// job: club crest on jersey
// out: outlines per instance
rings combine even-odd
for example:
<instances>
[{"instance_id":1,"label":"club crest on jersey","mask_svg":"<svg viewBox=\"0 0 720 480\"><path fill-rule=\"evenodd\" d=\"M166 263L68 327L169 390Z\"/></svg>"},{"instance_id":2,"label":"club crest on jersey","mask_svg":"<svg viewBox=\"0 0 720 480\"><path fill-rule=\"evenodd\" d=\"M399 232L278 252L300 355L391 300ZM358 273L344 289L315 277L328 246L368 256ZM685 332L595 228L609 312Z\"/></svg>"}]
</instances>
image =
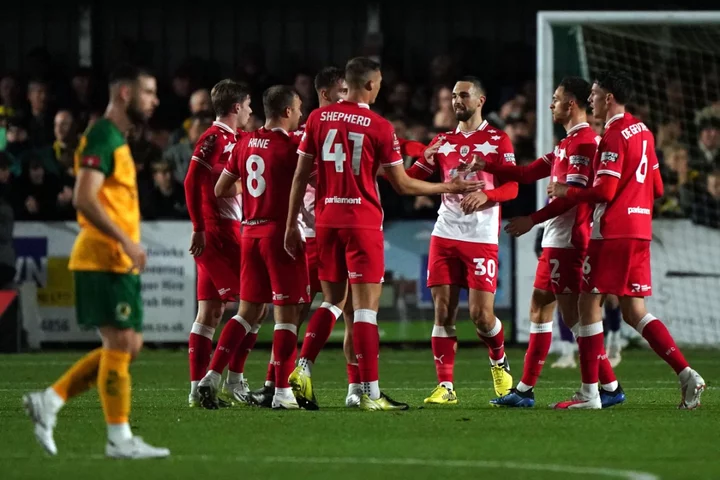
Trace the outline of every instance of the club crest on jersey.
<instances>
[{"instance_id":1,"label":"club crest on jersey","mask_svg":"<svg viewBox=\"0 0 720 480\"><path fill-rule=\"evenodd\" d=\"M602 152L600 160L602 163L615 162L616 162L619 156L618 153L612 152Z\"/></svg>"},{"instance_id":2,"label":"club crest on jersey","mask_svg":"<svg viewBox=\"0 0 720 480\"><path fill-rule=\"evenodd\" d=\"M211 153L213 149L215 143L217 139L217 134L212 134L205 137L202 145L201 145L200 149L203 155L207 155Z\"/></svg>"},{"instance_id":3,"label":"club crest on jersey","mask_svg":"<svg viewBox=\"0 0 720 480\"><path fill-rule=\"evenodd\" d=\"M460 155L464 157L467 156L470 151L470 147L467 145L462 145L460 149Z\"/></svg>"}]
</instances>

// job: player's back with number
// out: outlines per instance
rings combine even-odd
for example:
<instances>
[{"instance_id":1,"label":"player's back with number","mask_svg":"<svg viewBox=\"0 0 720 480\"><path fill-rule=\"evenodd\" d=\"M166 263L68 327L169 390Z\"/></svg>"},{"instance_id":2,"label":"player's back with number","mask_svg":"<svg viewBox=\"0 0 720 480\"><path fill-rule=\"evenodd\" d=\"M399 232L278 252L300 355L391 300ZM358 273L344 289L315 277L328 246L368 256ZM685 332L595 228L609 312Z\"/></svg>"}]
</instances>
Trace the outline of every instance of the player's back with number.
<instances>
[{"instance_id":1,"label":"player's back with number","mask_svg":"<svg viewBox=\"0 0 720 480\"><path fill-rule=\"evenodd\" d=\"M659 167L655 151L655 143L654 136L643 122L628 113L621 113L609 119L595 158L594 167L596 178L607 174L619 179L615 196L609 203L595 205L592 239L632 238L646 240L652 240L652 213L654 200L653 171Z\"/></svg>"},{"instance_id":2,"label":"player's back with number","mask_svg":"<svg viewBox=\"0 0 720 480\"><path fill-rule=\"evenodd\" d=\"M285 223L288 214L289 198L293 176L297 161L296 151L298 144L297 138L280 128L269 130L263 127L244 138L232 160L232 164L228 170L242 178L243 187L242 198L244 225L243 235L248 236L269 236L275 233L284 233Z\"/></svg>"},{"instance_id":3,"label":"player's back with number","mask_svg":"<svg viewBox=\"0 0 720 480\"><path fill-rule=\"evenodd\" d=\"M317 109L308 118L305 134L298 151L302 155L318 158L316 226L332 228L357 228L382 229L383 214L377 189L376 176L379 166L390 166L402 163L398 142L391 123L370 110L367 104L342 101L336 104Z\"/></svg>"}]
</instances>

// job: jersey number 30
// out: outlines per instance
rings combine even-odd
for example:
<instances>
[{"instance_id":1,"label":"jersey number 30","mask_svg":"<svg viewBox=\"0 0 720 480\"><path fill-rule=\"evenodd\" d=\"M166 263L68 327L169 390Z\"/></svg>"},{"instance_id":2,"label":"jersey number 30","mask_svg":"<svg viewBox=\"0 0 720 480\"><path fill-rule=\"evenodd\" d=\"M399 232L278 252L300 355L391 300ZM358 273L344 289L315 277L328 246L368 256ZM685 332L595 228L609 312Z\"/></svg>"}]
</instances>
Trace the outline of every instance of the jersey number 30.
<instances>
[{"instance_id":1,"label":"jersey number 30","mask_svg":"<svg viewBox=\"0 0 720 480\"><path fill-rule=\"evenodd\" d=\"M322 152L322 161L334 162L336 172L340 173L344 172L347 155L344 150L343 143L339 142L335 143L337 133L337 129L330 129L323 143ZM360 175L360 165L362 154L364 134L352 132L348 132L348 141L352 144L351 161L351 167L354 175Z\"/></svg>"}]
</instances>

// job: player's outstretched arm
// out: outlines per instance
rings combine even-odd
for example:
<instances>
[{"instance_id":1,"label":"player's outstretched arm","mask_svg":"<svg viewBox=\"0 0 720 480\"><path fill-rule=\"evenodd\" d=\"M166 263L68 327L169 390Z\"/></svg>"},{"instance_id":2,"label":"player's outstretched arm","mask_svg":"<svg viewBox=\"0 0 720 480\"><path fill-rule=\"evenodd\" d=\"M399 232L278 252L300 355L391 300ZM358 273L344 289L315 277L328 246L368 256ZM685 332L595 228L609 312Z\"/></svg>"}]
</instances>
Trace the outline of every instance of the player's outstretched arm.
<instances>
[{"instance_id":1,"label":"player's outstretched arm","mask_svg":"<svg viewBox=\"0 0 720 480\"><path fill-rule=\"evenodd\" d=\"M297 219L301 209L304 196L312 173L315 167L315 162L313 158L300 154L292 183L289 201L289 206L285 236L285 248L288 254L295 259L302 249L302 237L299 230Z\"/></svg>"},{"instance_id":2,"label":"player's outstretched arm","mask_svg":"<svg viewBox=\"0 0 720 480\"><path fill-rule=\"evenodd\" d=\"M488 162L475 155L472 161L467 168L468 171L485 171L492 174L500 176L507 180L525 184L529 184L550 176L551 172L551 165L546 156L537 159L527 166L520 166L513 164L500 164Z\"/></svg>"},{"instance_id":3,"label":"player's outstretched arm","mask_svg":"<svg viewBox=\"0 0 720 480\"><path fill-rule=\"evenodd\" d=\"M105 174L98 170L90 168L81 168L78 173L73 198L73 204L78 211L82 213L85 218L103 233L118 242L133 262L133 266L142 271L145 265L145 253L141 246L133 242L118 225L111 220L98 199L98 193L105 179Z\"/></svg>"},{"instance_id":4,"label":"player's outstretched arm","mask_svg":"<svg viewBox=\"0 0 720 480\"><path fill-rule=\"evenodd\" d=\"M453 179L449 182L439 183L432 183L412 178L408 176L402 164L385 167L386 177L393 187L396 192L402 195L432 195L449 193L450 194L463 194L468 193L482 189L485 185L485 181L467 181L458 176Z\"/></svg>"},{"instance_id":5,"label":"player's outstretched arm","mask_svg":"<svg viewBox=\"0 0 720 480\"><path fill-rule=\"evenodd\" d=\"M616 194L619 181L619 178L611 175L601 175L597 177L593 186L589 188L574 187L567 184L556 182L548 183L547 192L550 197L566 198L576 203L589 203L593 204L602 203L607 203L613 200Z\"/></svg>"}]
</instances>

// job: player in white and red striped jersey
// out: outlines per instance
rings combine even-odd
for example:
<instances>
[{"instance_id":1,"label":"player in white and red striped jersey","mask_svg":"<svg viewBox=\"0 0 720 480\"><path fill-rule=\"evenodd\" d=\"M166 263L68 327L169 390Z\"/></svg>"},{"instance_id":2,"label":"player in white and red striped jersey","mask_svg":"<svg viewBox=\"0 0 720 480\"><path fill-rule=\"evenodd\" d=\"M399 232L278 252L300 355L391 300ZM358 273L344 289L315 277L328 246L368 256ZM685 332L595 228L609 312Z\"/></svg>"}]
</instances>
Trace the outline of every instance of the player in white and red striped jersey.
<instances>
[{"instance_id":1,"label":"player in white and red striped jersey","mask_svg":"<svg viewBox=\"0 0 720 480\"><path fill-rule=\"evenodd\" d=\"M583 189L552 181L548 186L548 195L595 205L591 238L583 267L582 291L579 302L579 345L582 386L572 399L555 405L560 409L601 409L598 387L599 364L604 345L601 305L604 294L618 295L624 320L641 334L657 354L670 365L678 375L682 396L679 408L692 409L698 407L705 383L701 376L691 368L664 324L646 310L645 298L652 293L650 246L652 238L652 212L654 200L662 195L663 189L653 135L644 123L624 110L632 95L632 80L628 74L618 71L605 71L597 75L589 98L594 116L606 120L605 130L593 162L595 176L592 187Z\"/></svg>"},{"instance_id":2,"label":"player in white and red striped jersey","mask_svg":"<svg viewBox=\"0 0 720 480\"><path fill-rule=\"evenodd\" d=\"M577 333L578 311L578 298L582 276L582 266L589 243L591 208L588 204L577 205L570 200L554 198L543 208L531 215L512 219L505 228L508 233L517 237L530 231L534 225L545 223L542 245L542 253L539 259L530 306L530 339L524 362L522 379L509 394L492 400L491 404L510 407L534 407L534 389L548 354L552 341L553 309L556 300L564 322ZM591 85L581 77L565 77L555 90L550 107L554 123L563 125L567 136L550 152L527 166L485 164L481 162L477 167L491 173L498 173L522 183L532 183L546 177L581 188L586 187L591 176L591 165L600 139L587 122L588 99ZM621 403L626 400L604 351L600 375L602 404L607 407Z\"/></svg>"},{"instance_id":3,"label":"player in white and red striped jersey","mask_svg":"<svg viewBox=\"0 0 720 480\"><path fill-rule=\"evenodd\" d=\"M458 179L442 184L434 184L409 178L405 172L398 142L390 122L371 111L368 105L376 99L382 77L379 64L370 59L361 57L350 60L346 65L345 77L348 87L347 100L315 110L309 116L304 136L298 151L300 157L294 179L286 230L286 248L292 255L302 255L302 237L297 221L307 183L317 161L317 194L316 227L320 277L324 301L339 310L345 302L348 282L351 286L354 311L353 334L354 349L358 361L363 393L359 408L366 410L389 410L408 409L408 404L394 402L380 391L378 368L379 341L377 325L377 312L384 272L384 241L382 232L383 212L378 195L376 177L378 169L383 165L386 177L399 193L413 195L468 192L478 189L481 183ZM302 383L295 391L298 401L310 401L311 379L305 375L298 375ZM317 321L332 322L333 311L327 308L319 308L314 315L325 317Z\"/></svg>"},{"instance_id":4,"label":"player in white and red striped jersey","mask_svg":"<svg viewBox=\"0 0 720 480\"><path fill-rule=\"evenodd\" d=\"M215 198L214 186L238 140L237 131L247 123L251 112L249 90L245 86L231 80L222 80L212 88L211 97L217 120L197 141L184 184L188 209L193 226L190 249L197 266L197 292L198 308L189 339L189 358L191 389L189 400L190 406L199 406L200 397L197 393L197 383L204 375L210 360L214 333L223 314L225 302L236 298L239 292L241 200L239 196L232 198ZM247 386L243 379L228 375L229 391L237 389L247 390ZM238 357L246 355L238 351Z\"/></svg>"},{"instance_id":5,"label":"player in white and red striped jersey","mask_svg":"<svg viewBox=\"0 0 720 480\"><path fill-rule=\"evenodd\" d=\"M509 365L504 350L504 336L502 324L494 315L494 297L497 286L498 258L498 242L500 226L500 203L515 198L518 192L518 182L509 181L500 174L470 172L467 177L485 181L484 191L464 195L444 194L432 234L429 253L427 285L431 290L435 307L435 318L431 342L438 380L438 384L424 403L443 404L457 404L457 397L454 387L454 362L457 346L455 325L460 289L469 289L469 311L478 335L488 348L495 390L498 395L505 395L512 387ZM435 138L423 158L414 163L407 173L414 178L427 178L437 169L445 179L454 177L471 163L474 157L495 165L514 164L515 160L512 144L506 133L492 127L482 117L482 107L486 98L482 83L476 77L465 77L456 82L452 94L454 110L459 123L455 131L447 132Z\"/></svg>"},{"instance_id":6,"label":"player in white and red striped jersey","mask_svg":"<svg viewBox=\"0 0 720 480\"><path fill-rule=\"evenodd\" d=\"M292 133L297 127L302 114L300 97L291 86L278 85L268 88L263 95L263 104L266 120L265 125L241 140L216 185L215 192L218 197L233 197L242 189L243 217L241 275L246 280L241 283L239 312L223 329L207 373L198 386L203 408L214 409L218 407L217 398L222 372L233 354L254 327L260 323L267 303L274 303L275 326L273 340L273 353L277 379L272 405L276 409L295 409L299 408L288 382L289 376L295 365L297 342L297 332L303 307L310 302L307 263L305 256L292 258L284 249L285 222L287 218L290 190L298 158L296 152L300 137Z\"/></svg>"}]
</instances>

